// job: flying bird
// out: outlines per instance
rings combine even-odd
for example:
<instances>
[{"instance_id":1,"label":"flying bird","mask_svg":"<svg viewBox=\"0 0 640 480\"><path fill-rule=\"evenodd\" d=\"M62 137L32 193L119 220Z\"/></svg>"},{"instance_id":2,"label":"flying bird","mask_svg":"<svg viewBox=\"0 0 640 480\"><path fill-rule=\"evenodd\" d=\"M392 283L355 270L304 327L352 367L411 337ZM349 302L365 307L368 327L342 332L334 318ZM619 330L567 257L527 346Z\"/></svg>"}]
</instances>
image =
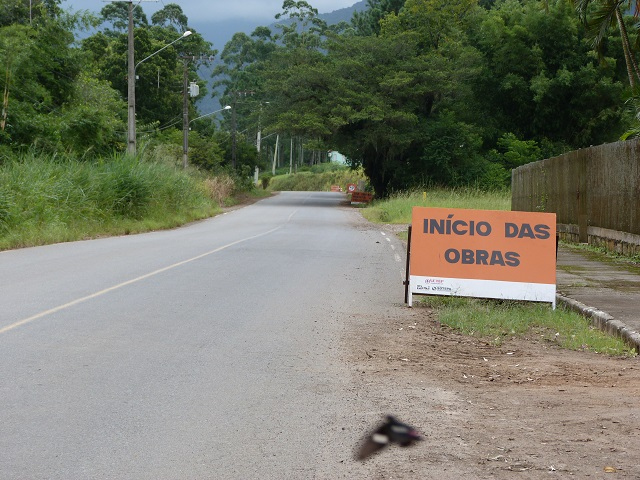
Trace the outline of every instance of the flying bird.
<instances>
[{"instance_id":1,"label":"flying bird","mask_svg":"<svg viewBox=\"0 0 640 480\"><path fill-rule=\"evenodd\" d=\"M394 416L388 415L385 422L381 425L371 434L366 437L356 457L359 460L363 460L372 455L391 443L396 443L403 447L407 447L411 445L416 441L422 440L421 435L412 427L397 420Z\"/></svg>"}]
</instances>

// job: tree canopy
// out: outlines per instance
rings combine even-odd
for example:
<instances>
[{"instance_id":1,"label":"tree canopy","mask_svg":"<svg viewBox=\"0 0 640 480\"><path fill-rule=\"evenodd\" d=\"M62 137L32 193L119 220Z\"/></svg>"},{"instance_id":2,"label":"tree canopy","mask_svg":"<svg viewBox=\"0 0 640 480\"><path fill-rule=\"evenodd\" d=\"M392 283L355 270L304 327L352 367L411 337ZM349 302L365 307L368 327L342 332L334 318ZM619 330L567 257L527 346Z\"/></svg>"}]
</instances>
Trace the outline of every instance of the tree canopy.
<instances>
[{"instance_id":1,"label":"tree canopy","mask_svg":"<svg viewBox=\"0 0 640 480\"><path fill-rule=\"evenodd\" d=\"M640 80L636 63L638 32L633 18L625 14L636 2L578 0L577 10L566 0L367 0L367 9L354 15L350 24L328 25L309 1L284 0L274 28L259 27L251 34L237 32L219 52L189 25L189 20L177 3L168 3L150 17L150 23L141 6L135 8L136 110L140 134L151 142L166 142L179 149L185 73L206 95L209 86L222 105L232 105L218 130L210 117L190 124L194 158L201 167L269 168L265 155L257 155L262 137L275 154L287 149L297 149L296 162L322 161L329 149L343 152L354 167L363 166L377 195L434 183L439 185L468 185L502 189L510 179L510 169L531 161L578 148L619 139L624 132L639 132L635 111L627 106L639 104L635 99L637 80ZM60 8L60 0L0 0L0 90L4 92L0 117L0 154L27 147L76 153L78 156L99 155L125 148L128 5L124 2L107 3L97 19L69 15ZM98 31L78 41L73 34L83 22L99 25ZM217 56L211 78L202 78L198 67ZM188 99L190 119L199 116L195 100ZM291 139L275 151L275 139ZM195 33L181 39L186 29Z\"/></svg>"}]
</instances>

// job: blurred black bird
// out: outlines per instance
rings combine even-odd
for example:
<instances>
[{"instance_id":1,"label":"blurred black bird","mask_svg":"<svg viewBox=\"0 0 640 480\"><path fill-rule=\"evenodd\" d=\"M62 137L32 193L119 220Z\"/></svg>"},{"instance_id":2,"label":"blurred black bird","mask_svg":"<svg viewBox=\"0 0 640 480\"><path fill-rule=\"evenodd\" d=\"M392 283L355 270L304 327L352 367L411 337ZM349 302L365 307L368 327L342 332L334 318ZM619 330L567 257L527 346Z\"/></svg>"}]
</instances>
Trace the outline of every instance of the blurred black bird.
<instances>
[{"instance_id":1,"label":"blurred black bird","mask_svg":"<svg viewBox=\"0 0 640 480\"><path fill-rule=\"evenodd\" d=\"M385 423L381 425L371 434L366 437L356 457L359 460L363 460L372 455L391 443L396 443L403 447L407 447L411 445L416 441L422 440L421 435L412 427L399 421L391 415L387 415Z\"/></svg>"}]
</instances>

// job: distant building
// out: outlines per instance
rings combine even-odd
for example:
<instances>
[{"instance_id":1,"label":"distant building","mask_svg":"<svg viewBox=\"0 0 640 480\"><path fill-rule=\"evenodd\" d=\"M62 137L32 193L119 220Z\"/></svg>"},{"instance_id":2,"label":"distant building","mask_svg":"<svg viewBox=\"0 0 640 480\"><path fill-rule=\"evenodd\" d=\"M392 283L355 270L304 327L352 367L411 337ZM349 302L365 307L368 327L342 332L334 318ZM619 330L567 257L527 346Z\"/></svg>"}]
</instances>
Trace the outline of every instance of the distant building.
<instances>
[{"instance_id":1,"label":"distant building","mask_svg":"<svg viewBox=\"0 0 640 480\"><path fill-rule=\"evenodd\" d=\"M338 163L344 165L348 164L347 163L347 158L342 154L337 151L329 151L328 154L329 161L334 163Z\"/></svg>"}]
</instances>

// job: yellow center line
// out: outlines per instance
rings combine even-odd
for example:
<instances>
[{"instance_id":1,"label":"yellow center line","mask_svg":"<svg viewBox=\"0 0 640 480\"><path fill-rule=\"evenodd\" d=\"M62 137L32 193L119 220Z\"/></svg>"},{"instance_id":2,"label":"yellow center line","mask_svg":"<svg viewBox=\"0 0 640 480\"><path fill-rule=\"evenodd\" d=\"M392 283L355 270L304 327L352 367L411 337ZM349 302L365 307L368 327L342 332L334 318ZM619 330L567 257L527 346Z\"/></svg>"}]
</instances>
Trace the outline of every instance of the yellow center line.
<instances>
[{"instance_id":1,"label":"yellow center line","mask_svg":"<svg viewBox=\"0 0 640 480\"><path fill-rule=\"evenodd\" d=\"M124 287L141 281L181 266L198 260L211 255L238 244L264 236L279 230L284 225L281 225L275 228L257 235L238 240L197 256L184 260L135 278L107 288L86 296L77 299L34 315L1 328L0 329L0 335L22 326L30 323L47 316L61 311ZM297 210L288 217L289 222Z\"/></svg>"}]
</instances>

